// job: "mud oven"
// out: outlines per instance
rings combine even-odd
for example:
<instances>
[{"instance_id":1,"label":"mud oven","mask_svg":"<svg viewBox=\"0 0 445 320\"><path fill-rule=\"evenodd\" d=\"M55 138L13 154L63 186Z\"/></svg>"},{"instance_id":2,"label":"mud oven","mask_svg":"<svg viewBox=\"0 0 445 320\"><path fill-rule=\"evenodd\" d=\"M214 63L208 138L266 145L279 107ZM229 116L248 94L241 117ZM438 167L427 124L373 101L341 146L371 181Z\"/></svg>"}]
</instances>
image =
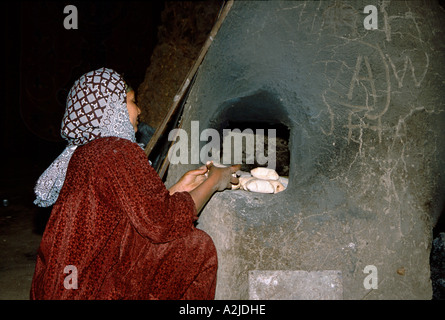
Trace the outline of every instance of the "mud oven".
<instances>
[{"instance_id":1,"label":"mud oven","mask_svg":"<svg viewBox=\"0 0 445 320\"><path fill-rule=\"evenodd\" d=\"M199 122L200 132L211 127L221 133L224 129L274 129L277 134L276 171L289 178L287 190L276 194L264 194L235 190L216 193L201 213L198 226L212 236L218 251L219 264L216 299L430 299L432 294L429 264L432 230L442 210L444 190L445 76L443 43L444 13L436 4L417 1L376 3L379 14L378 30L365 30L363 8L370 3L359 1L235 1L233 6L200 68L185 105L183 120L185 132L192 133L192 122ZM170 165L166 184L170 184L197 164ZM207 143L200 141L201 148Z\"/></svg>"}]
</instances>

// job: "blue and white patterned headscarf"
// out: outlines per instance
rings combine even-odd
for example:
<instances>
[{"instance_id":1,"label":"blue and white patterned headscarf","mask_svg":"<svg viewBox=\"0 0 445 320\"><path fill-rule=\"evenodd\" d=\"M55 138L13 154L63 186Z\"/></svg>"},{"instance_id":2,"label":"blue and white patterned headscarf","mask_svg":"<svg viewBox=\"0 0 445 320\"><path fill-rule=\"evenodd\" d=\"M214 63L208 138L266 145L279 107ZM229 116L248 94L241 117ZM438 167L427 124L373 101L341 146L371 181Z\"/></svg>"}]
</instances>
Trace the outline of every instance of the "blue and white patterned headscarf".
<instances>
[{"instance_id":1,"label":"blue and white patterned headscarf","mask_svg":"<svg viewBox=\"0 0 445 320\"><path fill-rule=\"evenodd\" d=\"M130 121L126 103L127 86L121 75L113 70L105 68L101 68L85 74L75 82L68 95L66 110L62 121L61 136L68 141L68 146L45 171L38 180L34 190L37 197L34 203L39 206L46 207L53 205L57 199L64 182L69 161L77 147L98 138L112 136L127 139L136 142L134 129Z\"/></svg>"}]
</instances>

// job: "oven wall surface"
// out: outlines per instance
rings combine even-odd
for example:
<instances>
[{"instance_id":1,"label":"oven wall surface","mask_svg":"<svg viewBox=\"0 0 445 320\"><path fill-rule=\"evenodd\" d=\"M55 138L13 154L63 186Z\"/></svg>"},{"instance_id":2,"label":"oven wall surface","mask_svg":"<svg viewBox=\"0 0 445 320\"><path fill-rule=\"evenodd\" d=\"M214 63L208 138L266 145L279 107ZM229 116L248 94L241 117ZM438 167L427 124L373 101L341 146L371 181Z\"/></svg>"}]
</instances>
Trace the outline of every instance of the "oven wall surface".
<instances>
[{"instance_id":1,"label":"oven wall surface","mask_svg":"<svg viewBox=\"0 0 445 320\"><path fill-rule=\"evenodd\" d=\"M362 22L371 14L362 12L369 1L235 1L199 70L184 109L183 128L192 140L191 123L198 120L200 129L218 128L223 112L234 118L271 119L289 127L289 187L283 192L273 195L229 190L215 194L201 213L198 225L214 239L219 259L216 299L254 299L260 289L264 298L274 298L280 292L279 298L408 299L432 299L429 260L432 237L431 230L441 213L444 199L445 111L444 21L444 10L435 2L413 1L375 2L378 21L377 30L367 30ZM171 185L185 172L200 165L190 162L170 166L166 184ZM318 283L335 285L336 293L311 286ZM301 281L302 277L315 277L317 281ZM315 297L308 292L318 292Z\"/></svg>"}]
</instances>

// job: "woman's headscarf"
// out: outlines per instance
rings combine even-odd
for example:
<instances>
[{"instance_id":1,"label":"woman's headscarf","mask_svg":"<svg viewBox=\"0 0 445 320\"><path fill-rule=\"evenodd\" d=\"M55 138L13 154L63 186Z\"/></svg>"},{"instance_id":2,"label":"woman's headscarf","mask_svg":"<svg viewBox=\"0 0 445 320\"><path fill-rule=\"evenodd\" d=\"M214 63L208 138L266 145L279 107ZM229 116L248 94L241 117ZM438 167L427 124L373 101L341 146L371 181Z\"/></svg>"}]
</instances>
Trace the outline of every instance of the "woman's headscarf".
<instances>
[{"instance_id":1,"label":"woman's headscarf","mask_svg":"<svg viewBox=\"0 0 445 320\"><path fill-rule=\"evenodd\" d=\"M62 121L61 132L62 137L69 142L65 149L38 179L35 191L37 197L34 203L42 207L48 207L55 203L64 182L69 161L77 147L98 138L112 136L127 139L136 142L134 129L130 121L126 103L127 86L121 75L113 70L105 68L101 68L85 74L75 82L68 95L65 113Z\"/></svg>"}]
</instances>

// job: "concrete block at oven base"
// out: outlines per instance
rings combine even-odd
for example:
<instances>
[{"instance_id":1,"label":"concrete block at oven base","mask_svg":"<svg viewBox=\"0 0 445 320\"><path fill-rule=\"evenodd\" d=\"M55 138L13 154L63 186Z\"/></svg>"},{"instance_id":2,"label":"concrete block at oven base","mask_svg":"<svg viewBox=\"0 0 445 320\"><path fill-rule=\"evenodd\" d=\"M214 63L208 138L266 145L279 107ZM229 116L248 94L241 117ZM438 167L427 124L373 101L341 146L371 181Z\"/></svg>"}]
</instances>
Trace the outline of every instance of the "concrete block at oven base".
<instances>
[{"instance_id":1,"label":"concrete block at oven base","mask_svg":"<svg viewBox=\"0 0 445 320\"><path fill-rule=\"evenodd\" d=\"M254 270L249 272L249 299L254 300L339 300L343 298L342 283L342 276L341 271L337 270L310 271L298 270Z\"/></svg>"}]
</instances>

